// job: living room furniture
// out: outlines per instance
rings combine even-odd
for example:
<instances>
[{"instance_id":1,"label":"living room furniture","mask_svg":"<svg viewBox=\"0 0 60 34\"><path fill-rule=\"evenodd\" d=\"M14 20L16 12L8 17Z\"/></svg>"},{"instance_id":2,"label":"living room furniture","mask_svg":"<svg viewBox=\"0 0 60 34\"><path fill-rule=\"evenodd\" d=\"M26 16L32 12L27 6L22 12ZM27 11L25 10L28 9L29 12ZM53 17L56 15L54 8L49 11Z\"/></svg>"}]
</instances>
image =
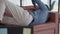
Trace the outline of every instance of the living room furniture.
<instances>
[{"instance_id":1,"label":"living room furniture","mask_svg":"<svg viewBox=\"0 0 60 34\"><path fill-rule=\"evenodd\" d=\"M60 24L60 14L58 14L58 21Z\"/></svg>"},{"instance_id":2,"label":"living room furniture","mask_svg":"<svg viewBox=\"0 0 60 34\"><path fill-rule=\"evenodd\" d=\"M26 26L22 26L10 25L1 23L0 26L1 27L16 27L27 28L25 27L30 28L32 29L32 34L58 34L59 33L58 28L59 28L58 17L58 13L56 12L50 12L50 16L47 22L43 24L38 24L34 25L31 27ZM32 10L32 9L35 10L35 8L33 9L33 7L28 8L30 7L22 7L26 10ZM4 13L7 15L9 14Z\"/></svg>"}]
</instances>

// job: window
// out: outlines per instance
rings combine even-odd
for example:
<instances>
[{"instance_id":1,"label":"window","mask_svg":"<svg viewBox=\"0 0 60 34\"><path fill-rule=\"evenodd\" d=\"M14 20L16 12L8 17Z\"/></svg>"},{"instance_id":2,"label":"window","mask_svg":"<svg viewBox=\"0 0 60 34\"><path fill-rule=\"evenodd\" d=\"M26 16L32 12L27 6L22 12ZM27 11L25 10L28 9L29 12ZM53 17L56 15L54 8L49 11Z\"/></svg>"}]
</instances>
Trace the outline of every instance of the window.
<instances>
[{"instance_id":1,"label":"window","mask_svg":"<svg viewBox=\"0 0 60 34\"><path fill-rule=\"evenodd\" d=\"M32 2L30 1L32 0L22 0L22 6L33 6ZM42 2L48 5L49 5L48 2L49 4L48 0L41 0ZM28 3L28 1L29 1L29 2Z\"/></svg>"},{"instance_id":2,"label":"window","mask_svg":"<svg viewBox=\"0 0 60 34\"><path fill-rule=\"evenodd\" d=\"M22 0L22 6L33 6L31 0Z\"/></svg>"},{"instance_id":3,"label":"window","mask_svg":"<svg viewBox=\"0 0 60 34\"><path fill-rule=\"evenodd\" d=\"M60 13L60 4L59 6L59 15ZM60 2L59 1L59 3L60 3Z\"/></svg>"},{"instance_id":4,"label":"window","mask_svg":"<svg viewBox=\"0 0 60 34\"><path fill-rule=\"evenodd\" d=\"M11 2L19 6L20 6L20 0L8 0Z\"/></svg>"},{"instance_id":5,"label":"window","mask_svg":"<svg viewBox=\"0 0 60 34\"><path fill-rule=\"evenodd\" d=\"M8 0L15 4L21 6L33 6L33 5L31 1L32 0ZM50 7L50 3L51 5L53 1L55 1L54 8L53 6L52 12L58 12L58 0L41 0L42 2L46 4Z\"/></svg>"},{"instance_id":6,"label":"window","mask_svg":"<svg viewBox=\"0 0 60 34\"><path fill-rule=\"evenodd\" d=\"M55 3L52 11L57 12L58 12L58 0L52 0L51 0L51 4L53 1L55 1Z\"/></svg>"},{"instance_id":7,"label":"window","mask_svg":"<svg viewBox=\"0 0 60 34\"><path fill-rule=\"evenodd\" d=\"M55 1L55 3L53 7L52 12L58 12L58 0L42 0L41 1L46 4L50 7L50 5L51 5L53 1ZM31 0L22 0L22 6L33 6ZM29 2L28 3L28 1L29 1Z\"/></svg>"}]
</instances>

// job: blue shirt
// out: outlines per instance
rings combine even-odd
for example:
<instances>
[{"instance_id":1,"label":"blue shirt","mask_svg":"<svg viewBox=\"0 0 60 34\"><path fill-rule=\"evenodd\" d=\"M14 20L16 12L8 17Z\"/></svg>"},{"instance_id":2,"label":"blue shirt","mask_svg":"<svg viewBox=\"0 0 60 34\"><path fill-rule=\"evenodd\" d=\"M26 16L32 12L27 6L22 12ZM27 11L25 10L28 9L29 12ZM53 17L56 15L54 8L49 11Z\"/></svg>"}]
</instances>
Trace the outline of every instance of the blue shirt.
<instances>
[{"instance_id":1,"label":"blue shirt","mask_svg":"<svg viewBox=\"0 0 60 34\"><path fill-rule=\"evenodd\" d=\"M37 3L39 7L40 8L30 13L33 17L34 19L30 24L30 26L37 24L45 23L47 21L49 12L48 8L44 5L46 4L43 4L40 0L36 0L34 1L35 3L33 4Z\"/></svg>"}]
</instances>

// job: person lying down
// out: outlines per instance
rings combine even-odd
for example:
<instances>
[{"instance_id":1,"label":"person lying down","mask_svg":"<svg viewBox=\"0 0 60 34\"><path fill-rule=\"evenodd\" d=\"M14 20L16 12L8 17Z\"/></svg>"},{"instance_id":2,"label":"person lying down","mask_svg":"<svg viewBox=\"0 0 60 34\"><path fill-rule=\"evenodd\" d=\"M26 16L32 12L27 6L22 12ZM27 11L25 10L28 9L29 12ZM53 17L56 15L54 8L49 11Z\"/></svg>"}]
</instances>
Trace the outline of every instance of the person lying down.
<instances>
[{"instance_id":1,"label":"person lying down","mask_svg":"<svg viewBox=\"0 0 60 34\"><path fill-rule=\"evenodd\" d=\"M29 12L28 10L25 10L21 7L19 7L11 2L10 2L7 0L0 0L0 21L1 19L2 23L7 24L17 25L22 26L31 26L35 24L41 24L46 22L47 21L49 12L47 11L49 11L45 4L42 2L40 1L42 0L31 0L33 1L33 5L37 4L38 5L38 9L34 11ZM11 18L12 17L3 16L6 8L10 13L11 13L13 17Z\"/></svg>"}]
</instances>

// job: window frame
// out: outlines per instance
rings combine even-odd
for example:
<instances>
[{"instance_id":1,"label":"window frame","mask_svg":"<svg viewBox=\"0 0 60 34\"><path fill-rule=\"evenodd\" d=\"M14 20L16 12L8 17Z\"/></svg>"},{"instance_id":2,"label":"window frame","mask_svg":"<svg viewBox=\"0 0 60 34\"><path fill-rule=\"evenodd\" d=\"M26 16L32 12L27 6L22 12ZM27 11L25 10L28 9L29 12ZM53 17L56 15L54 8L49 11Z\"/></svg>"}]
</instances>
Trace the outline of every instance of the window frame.
<instances>
[{"instance_id":1,"label":"window frame","mask_svg":"<svg viewBox=\"0 0 60 34\"><path fill-rule=\"evenodd\" d=\"M49 7L51 7L51 0L47 1L49 2ZM20 0L20 6L22 6L22 0Z\"/></svg>"}]
</instances>

